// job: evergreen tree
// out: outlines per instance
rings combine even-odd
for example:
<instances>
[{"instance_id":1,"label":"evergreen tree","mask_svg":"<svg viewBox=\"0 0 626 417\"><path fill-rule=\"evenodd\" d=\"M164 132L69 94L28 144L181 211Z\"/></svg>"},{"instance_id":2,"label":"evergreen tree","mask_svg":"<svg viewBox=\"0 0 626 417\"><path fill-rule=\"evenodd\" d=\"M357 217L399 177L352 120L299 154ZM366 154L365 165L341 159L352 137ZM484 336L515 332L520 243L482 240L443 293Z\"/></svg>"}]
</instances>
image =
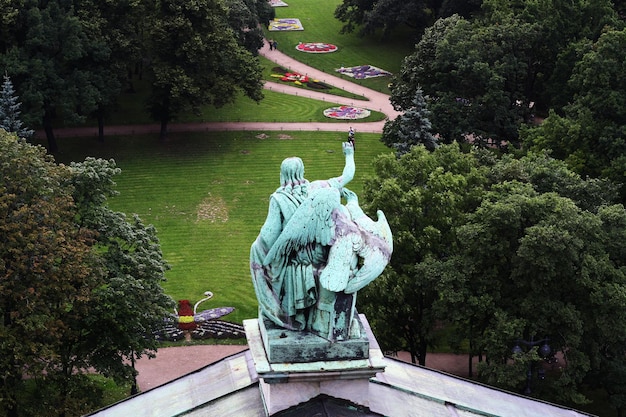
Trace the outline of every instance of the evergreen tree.
<instances>
[{"instance_id":1,"label":"evergreen tree","mask_svg":"<svg viewBox=\"0 0 626 417\"><path fill-rule=\"evenodd\" d=\"M25 128L20 118L20 110L21 104L18 100L12 83L9 76L5 73L4 80L0 94L0 127L6 131L11 133L15 133L22 138L29 138L33 135L34 131L30 129Z\"/></svg>"},{"instance_id":2,"label":"evergreen tree","mask_svg":"<svg viewBox=\"0 0 626 417\"><path fill-rule=\"evenodd\" d=\"M431 132L432 126L429 118L431 113L429 111L421 89L418 88L416 92L410 108L406 109L404 113L392 121L389 121L385 124L381 141L397 151L397 155L401 156L409 152L414 145L422 144L429 150L433 150L438 147L438 142Z\"/></svg>"}]
</instances>

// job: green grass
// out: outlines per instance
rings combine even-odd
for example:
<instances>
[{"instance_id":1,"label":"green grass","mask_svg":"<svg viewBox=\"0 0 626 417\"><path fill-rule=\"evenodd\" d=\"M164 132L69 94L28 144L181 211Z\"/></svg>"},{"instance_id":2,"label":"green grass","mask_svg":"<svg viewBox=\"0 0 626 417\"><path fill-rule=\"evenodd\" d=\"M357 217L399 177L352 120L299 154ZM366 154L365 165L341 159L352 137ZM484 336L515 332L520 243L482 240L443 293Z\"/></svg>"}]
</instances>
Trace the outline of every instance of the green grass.
<instances>
[{"instance_id":1,"label":"green grass","mask_svg":"<svg viewBox=\"0 0 626 417\"><path fill-rule=\"evenodd\" d=\"M278 43L278 50L308 65L334 75L340 75L334 71L342 66L348 67L367 64L376 66L396 74L400 69L404 57L412 52L415 44L415 40L408 30L399 30L387 39L383 39L379 36L370 36L363 38L356 33L346 34L339 34L343 23L334 18L334 12L340 1L334 0L286 0L288 7L276 7L276 18L299 18L304 28L303 31L278 32L265 30L265 34L268 39L275 39ZM337 52L321 54L312 54L300 52L295 49L299 42L322 42L336 44L338 48ZM389 93L388 84L390 80L388 77L378 77L356 82L365 86L382 92Z\"/></svg>"},{"instance_id":2,"label":"green grass","mask_svg":"<svg viewBox=\"0 0 626 417\"><path fill-rule=\"evenodd\" d=\"M345 121L330 119L323 115L324 110L337 104L331 101L316 100L300 96L282 94L274 91L264 90L265 97L261 102L257 103L241 94L235 101L220 108L206 107L198 115L192 114L183 114L171 123L190 122L225 122L229 121L242 122L256 122L260 121L273 122L316 122L345 123ZM124 94L116 111L107 118L106 124L117 125L144 124L155 123L144 110L142 104L145 100L146 89L144 85L137 83L137 92ZM384 120L386 116L382 113L373 110L370 116L364 119L352 121L350 123L372 122ZM94 125L95 121L91 120L85 124ZM305 89L302 94L307 94Z\"/></svg>"},{"instance_id":3,"label":"green grass","mask_svg":"<svg viewBox=\"0 0 626 417\"><path fill-rule=\"evenodd\" d=\"M111 208L128 214L137 213L145 222L156 225L165 259L172 265L163 289L175 299L188 299L194 302L201 298L204 291L211 290L216 296L203 307L232 306L237 309L227 319L236 322L257 316L257 304L249 270L249 249L265 219L270 194L278 187L280 164L285 157L297 155L304 160L308 180L324 179L340 175L345 160L341 151L342 134L329 132L264 132L270 137L262 140L256 137L260 132L237 132L170 134L167 142L162 144L152 135L107 138L103 145L92 139L63 139L60 144L61 152L56 158L61 162L80 161L89 156L115 159L123 173L116 179L119 195L109 201ZM378 134L359 134L356 157L357 173L349 187L359 194L362 190L364 178L372 174L371 163L375 156L390 151L380 142Z\"/></svg>"}]
</instances>

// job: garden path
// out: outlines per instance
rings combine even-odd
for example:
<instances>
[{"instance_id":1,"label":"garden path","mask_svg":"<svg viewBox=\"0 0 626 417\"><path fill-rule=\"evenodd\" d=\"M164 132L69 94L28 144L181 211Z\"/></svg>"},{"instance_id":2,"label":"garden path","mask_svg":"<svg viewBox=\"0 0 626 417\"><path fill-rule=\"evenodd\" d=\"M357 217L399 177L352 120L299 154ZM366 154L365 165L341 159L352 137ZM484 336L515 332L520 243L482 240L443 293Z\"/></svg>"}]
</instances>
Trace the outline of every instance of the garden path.
<instances>
[{"instance_id":1,"label":"garden path","mask_svg":"<svg viewBox=\"0 0 626 417\"><path fill-rule=\"evenodd\" d=\"M266 89L278 92L326 101L339 104L365 108L383 113L391 120L395 119L400 113L393 108L388 95L373 90L337 76L323 72L298 61L277 50L270 51L267 42L259 52L263 56L282 67L305 75L357 95L365 97L369 100L357 100L268 81L263 85ZM169 123L168 132L242 131L248 130L261 131L323 131L342 132L347 131L347 126L351 121L339 122L297 122L293 123L271 122L213 122ZM160 133L160 124L144 124L140 125L105 125L105 135L126 135ZM98 127L59 128L54 130L57 138L70 137L89 137L98 135ZM381 133L386 120L375 122L359 122L355 125L357 132L368 133ZM45 139L44 131L37 130L34 137Z\"/></svg>"}]
</instances>

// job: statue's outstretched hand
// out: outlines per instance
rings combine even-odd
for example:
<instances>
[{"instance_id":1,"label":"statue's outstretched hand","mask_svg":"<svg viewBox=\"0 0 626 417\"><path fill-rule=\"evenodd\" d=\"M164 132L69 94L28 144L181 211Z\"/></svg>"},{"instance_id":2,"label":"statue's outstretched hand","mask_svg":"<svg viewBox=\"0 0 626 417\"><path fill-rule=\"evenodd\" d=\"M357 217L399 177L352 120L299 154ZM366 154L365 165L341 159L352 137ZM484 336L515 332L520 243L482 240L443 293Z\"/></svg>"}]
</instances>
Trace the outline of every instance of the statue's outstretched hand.
<instances>
[{"instance_id":1,"label":"statue's outstretched hand","mask_svg":"<svg viewBox=\"0 0 626 417\"><path fill-rule=\"evenodd\" d=\"M352 155L354 154L354 150L353 145L349 142L343 142L342 147L343 145L343 151L344 155Z\"/></svg>"}]
</instances>

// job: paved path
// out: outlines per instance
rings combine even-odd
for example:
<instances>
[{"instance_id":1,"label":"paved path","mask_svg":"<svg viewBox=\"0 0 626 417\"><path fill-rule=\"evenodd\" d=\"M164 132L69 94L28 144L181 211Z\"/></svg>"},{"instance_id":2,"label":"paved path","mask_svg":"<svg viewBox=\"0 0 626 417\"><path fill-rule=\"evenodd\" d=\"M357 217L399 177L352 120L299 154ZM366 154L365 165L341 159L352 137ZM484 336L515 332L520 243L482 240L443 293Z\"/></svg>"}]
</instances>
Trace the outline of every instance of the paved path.
<instances>
[{"instance_id":1,"label":"paved path","mask_svg":"<svg viewBox=\"0 0 626 417\"><path fill-rule=\"evenodd\" d=\"M328 74L295 60L278 50L270 50L266 41L265 46L258 52L263 56L282 67L305 75L357 95L365 97L369 100L357 100L305 89L274 82L265 82L264 88L273 91L310 98L327 101L331 103L361 107L380 112L386 115L388 119L395 119L400 113L393 109L388 95L375 91L334 75ZM322 131L345 132L350 121L339 123L335 122L302 122L298 123L266 122L209 122L187 123L168 123L168 132L189 132L243 130L266 131ZM145 124L143 125L105 125L105 135L123 135L160 133L160 124ZM86 137L99 135L97 127L79 127L75 128L60 128L54 130L56 138L71 137ZM359 122L355 124L356 131L364 133L381 133L385 120L377 122ZM45 138L45 132L37 131L34 137Z\"/></svg>"},{"instance_id":2,"label":"paved path","mask_svg":"<svg viewBox=\"0 0 626 417\"><path fill-rule=\"evenodd\" d=\"M135 366L138 371L138 386L141 391L145 391L165 383L217 361L225 357L232 355L248 348L244 345L191 345L187 346L161 348L153 359L143 358L137 361ZM428 354L426 358L426 366L459 376L468 376L468 359L467 355L443 354ZM399 352L397 358L410 363L410 355L406 352Z\"/></svg>"}]
</instances>

